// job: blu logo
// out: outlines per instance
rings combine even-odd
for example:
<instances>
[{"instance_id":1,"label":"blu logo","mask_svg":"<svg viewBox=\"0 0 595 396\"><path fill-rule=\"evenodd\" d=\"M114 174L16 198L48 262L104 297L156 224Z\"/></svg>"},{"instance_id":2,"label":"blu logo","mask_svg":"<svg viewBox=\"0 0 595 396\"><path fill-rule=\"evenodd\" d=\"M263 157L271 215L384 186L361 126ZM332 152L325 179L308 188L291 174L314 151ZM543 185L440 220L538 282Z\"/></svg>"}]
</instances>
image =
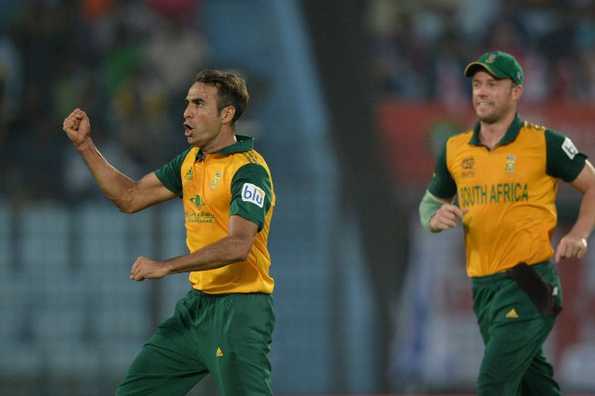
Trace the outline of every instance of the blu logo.
<instances>
[{"instance_id":1,"label":"blu logo","mask_svg":"<svg viewBox=\"0 0 595 396\"><path fill-rule=\"evenodd\" d=\"M241 195L242 201L247 202L253 203L263 209L264 204L265 194L264 190L253 184L249 183L244 183L241 191Z\"/></svg>"}]
</instances>

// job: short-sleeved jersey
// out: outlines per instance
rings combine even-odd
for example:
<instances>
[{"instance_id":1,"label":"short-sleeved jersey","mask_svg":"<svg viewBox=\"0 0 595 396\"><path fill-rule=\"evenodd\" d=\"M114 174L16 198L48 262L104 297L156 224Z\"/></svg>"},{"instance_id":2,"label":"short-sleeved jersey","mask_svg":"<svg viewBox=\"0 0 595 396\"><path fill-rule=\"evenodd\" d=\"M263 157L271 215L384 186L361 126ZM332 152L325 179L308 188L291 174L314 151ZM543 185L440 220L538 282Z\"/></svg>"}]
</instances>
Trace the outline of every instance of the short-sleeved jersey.
<instances>
[{"instance_id":1,"label":"short-sleeved jersey","mask_svg":"<svg viewBox=\"0 0 595 396\"><path fill-rule=\"evenodd\" d=\"M517 116L499 143L491 151L479 141L479 124L473 129L451 137L446 142L436 164L435 173L428 189L435 197L449 199L457 196L459 207L469 209L463 220L466 246L467 274L472 277L490 275L512 267L520 262L533 264L549 260L553 254L551 237L557 222L556 199L558 178L571 183L585 166L586 156L578 151L569 138L540 126L521 121Z\"/></svg>"},{"instance_id":2,"label":"short-sleeved jersey","mask_svg":"<svg viewBox=\"0 0 595 396\"><path fill-rule=\"evenodd\" d=\"M189 280L193 288L211 294L261 292L271 294L274 287L274 281L269 272L271 261L267 245L271 219L276 201L270 171L263 157L253 149L253 138L237 135L237 142L215 153L206 154L195 147L189 148L155 172L162 184L171 191L181 196L184 208L187 246L191 253L228 236L230 216L237 215L258 225L258 233L246 260L210 270L189 272Z\"/></svg>"}]
</instances>

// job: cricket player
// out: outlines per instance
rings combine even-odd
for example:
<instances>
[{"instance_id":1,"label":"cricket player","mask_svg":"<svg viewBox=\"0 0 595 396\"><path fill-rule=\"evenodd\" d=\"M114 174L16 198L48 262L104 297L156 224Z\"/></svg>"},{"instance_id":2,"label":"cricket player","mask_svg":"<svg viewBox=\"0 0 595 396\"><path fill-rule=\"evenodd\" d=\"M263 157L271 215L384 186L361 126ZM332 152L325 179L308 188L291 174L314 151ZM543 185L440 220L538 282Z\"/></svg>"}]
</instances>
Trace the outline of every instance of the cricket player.
<instances>
[{"instance_id":1,"label":"cricket player","mask_svg":"<svg viewBox=\"0 0 595 396\"><path fill-rule=\"evenodd\" d=\"M449 138L445 143L435 167L435 173L419 207L421 222L430 232L440 232L463 224L466 247L466 268L472 284L474 310L485 346L477 386L479 396L560 396L560 389L553 376L553 370L544 355L542 346L551 331L562 303L562 289L553 261L559 262L566 258L582 258L587 251L588 239L595 223L595 170L584 154L580 153L569 138L548 128L523 121L516 111L523 92L524 74L522 67L512 55L498 51L484 54L465 68L464 74L471 79L473 108L478 119L474 128ZM583 194L576 223L553 250L551 240L557 222L556 196L559 179L569 183Z\"/></svg>"},{"instance_id":2,"label":"cricket player","mask_svg":"<svg viewBox=\"0 0 595 396\"><path fill-rule=\"evenodd\" d=\"M92 140L89 117L78 108L64 120L63 129L87 165L105 196L125 213L134 213L155 204L179 197L183 203L188 253L165 260L139 257L130 268L130 279L137 281L162 278L175 273L187 272L191 290L177 303L173 316L162 323L132 363L125 379L115 392L119 396L167 396L184 395L207 374L213 375L221 396L271 395L271 368L269 357L274 321L272 297L274 281L269 272L271 261L267 245L275 199L271 174L265 160L253 147L253 139L235 134L235 124L248 104L249 96L245 82L239 74L217 70L204 70L197 75L187 94L183 128L189 147L168 163L136 182L112 166L101 154Z\"/></svg>"}]
</instances>

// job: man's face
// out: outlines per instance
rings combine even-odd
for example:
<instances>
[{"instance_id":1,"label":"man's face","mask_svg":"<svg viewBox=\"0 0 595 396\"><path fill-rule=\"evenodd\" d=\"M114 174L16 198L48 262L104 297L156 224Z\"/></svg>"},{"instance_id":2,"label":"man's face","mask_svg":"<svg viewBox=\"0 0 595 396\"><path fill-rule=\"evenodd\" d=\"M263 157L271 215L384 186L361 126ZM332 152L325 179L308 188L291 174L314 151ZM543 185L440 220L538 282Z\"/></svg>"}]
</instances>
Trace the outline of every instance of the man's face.
<instances>
[{"instance_id":1,"label":"man's face","mask_svg":"<svg viewBox=\"0 0 595 396\"><path fill-rule=\"evenodd\" d=\"M186 99L186 107L184 113L184 126L185 134L188 144L199 147L204 148L217 138L221 130L223 123L222 115L217 106L218 90L216 86L196 82L189 88Z\"/></svg>"},{"instance_id":2,"label":"man's face","mask_svg":"<svg viewBox=\"0 0 595 396\"><path fill-rule=\"evenodd\" d=\"M473 75L472 85L473 107L479 120L489 124L497 122L512 111L516 113L516 106L522 92L522 86L514 85L510 79L496 79L487 72L480 70Z\"/></svg>"}]
</instances>

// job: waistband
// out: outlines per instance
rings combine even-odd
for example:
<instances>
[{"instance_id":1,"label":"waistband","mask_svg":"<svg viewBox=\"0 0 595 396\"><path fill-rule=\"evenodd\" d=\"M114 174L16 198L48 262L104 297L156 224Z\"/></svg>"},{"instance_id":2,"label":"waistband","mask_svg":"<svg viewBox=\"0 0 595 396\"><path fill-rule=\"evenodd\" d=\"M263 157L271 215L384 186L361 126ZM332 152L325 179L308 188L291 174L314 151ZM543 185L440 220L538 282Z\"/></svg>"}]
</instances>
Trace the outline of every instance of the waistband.
<instances>
[{"instance_id":1,"label":"waistband","mask_svg":"<svg viewBox=\"0 0 595 396\"><path fill-rule=\"evenodd\" d=\"M247 292L225 293L216 293L218 294L211 293L207 293L201 290L197 289L191 288L187 294L190 295L197 295L203 297L216 299L231 296L238 296L238 295L242 296L258 295L271 296L271 294L262 292Z\"/></svg>"},{"instance_id":2,"label":"waistband","mask_svg":"<svg viewBox=\"0 0 595 396\"><path fill-rule=\"evenodd\" d=\"M500 281L504 279L510 279L506 272L510 268L506 269L506 270L489 275L471 278L472 282L472 286L483 286L491 284ZM540 262L541 263L531 264L530 266L538 271L545 270L549 268L553 268L553 265L550 261Z\"/></svg>"}]
</instances>

